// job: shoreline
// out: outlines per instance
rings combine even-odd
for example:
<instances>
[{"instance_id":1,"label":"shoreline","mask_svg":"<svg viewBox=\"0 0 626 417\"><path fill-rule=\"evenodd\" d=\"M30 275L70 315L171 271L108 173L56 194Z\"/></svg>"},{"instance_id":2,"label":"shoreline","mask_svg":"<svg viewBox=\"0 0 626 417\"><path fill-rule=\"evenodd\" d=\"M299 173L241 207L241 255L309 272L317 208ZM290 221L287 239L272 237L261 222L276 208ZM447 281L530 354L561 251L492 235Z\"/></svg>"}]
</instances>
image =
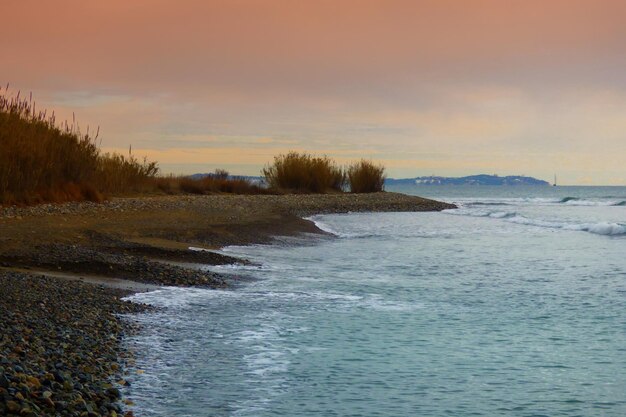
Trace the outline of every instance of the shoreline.
<instances>
[{"instance_id":1,"label":"shoreline","mask_svg":"<svg viewBox=\"0 0 626 417\"><path fill-rule=\"evenodd\" d=\"M0 294L0 316L12 318L0 323L0 392L0 415L40 415L45 412L63 415L122 415L124 409L120 389L127 383L124 379L124 362L128 353L121 350L121 340L132 328L117 315L143 311L151 307L121 300L132 293L157 289L162 285L222 288L236 286L238 278L201 270L183 264L234 264L248 261L210 251L227 246L271 242L274 236L297 236L305 233L326 234L311 221L302 217L320 214L356 212L437 211L455 207L449 204L407 195L387 192L372 194L350 194L255 196L235 195L178 196L113 199L102 204L86 203L0 208L0 286L5 289Z\"/></svg>"}]
</instances>

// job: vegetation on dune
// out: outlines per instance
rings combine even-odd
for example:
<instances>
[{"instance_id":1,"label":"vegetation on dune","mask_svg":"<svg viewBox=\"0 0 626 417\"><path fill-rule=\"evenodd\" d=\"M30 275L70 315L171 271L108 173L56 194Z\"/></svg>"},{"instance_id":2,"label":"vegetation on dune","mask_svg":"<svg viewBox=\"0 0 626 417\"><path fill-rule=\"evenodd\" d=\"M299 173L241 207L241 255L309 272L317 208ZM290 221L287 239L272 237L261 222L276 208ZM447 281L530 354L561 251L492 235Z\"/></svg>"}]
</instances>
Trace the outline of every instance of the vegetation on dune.
<instances>
[{"instance_id":1,"label":"vegetation on dune","mask_svg":"<svg viewBox=\"0 0 626 417\"><path fill-rule=\"evenodd\" d=\"M227 171L219 169L214 173L198 178L194 178L186 176L175 176L173 175L156 177L154 183L157 189L167 194L176 194L180 193L199 194L225 193L240 194L263 194L268 193L268 190L243 178L231 177Z\"/></svg>"},{"instance_id":2,"label":"vegetation on dune","mask_svg":"<svg viewBox=\"0 0 626 417\"><path fill-rule=\"evenodd\" d=\"M382 191L385 177L384 167L365 160L353 164L344 169L327 156L315 156L305 153L292 152L274 157L274 164L269 164L261 171L268 187L255 184L244 178L231 177L227 171L220 169L211 174L195 178L183 176L161 176L156 162L136 158L129 150L128 156L117 153L102 153L97 143L99 131L93 135L83 134L75 120L70 123L57 123L54 113L49 115L45 110L37 111L31 96L26 98L8 95L8 87L0 90L0 205L74 201L101 201L107 196L152 193L178 194L183 193L199 194L222 193L249 194L294 192L299 193L329 193L342 192L347 185L351 191L359 193Z\"/></svg>"},{"instance_id":3,"label":"vegetation on dune","mask_svg":"<svg viewBox=\"0 0 626 417\"><path fill-rule=\"evenodd\" d=\"M243 179L230 178L227 171L219 170L213 175L196 179L180 176L159 176L159 169L156 162L136 158L129 150L128 156L117 153L102 153L97 144L99 130L93 135L83 134L75 120L70 123L57 123L54 113L49 114L44 110L37 111L31 96L23 99L18 92L15 97L9 96L7 87L0 90L0 205L15 204L33 204L47 202L82 201L101 201L107 196L143 193L193 193L197 194L216 193L261 193L263 189Z\"/></svg>"},{"instance_id":4,"label":"vegetation on dune","mask_svg":"<svg viewBox=\"0 0 626 417\"><path fill-rule=\"evenodd\" d=\"M356 193L370 193L383 191L385 179L386 178L384 166L375 164L371 161L365 160L361 160L350 165L346 170L346 176L351 192Z\"/></svg>"},{"instance_id":5,"label":"vegetation on dune","mask_svg":"<svg viewBox=\"0 0 626 417\"><path fill-rule=\"evenodd\" d=\"M262 172L268 185L272 189L284 191L313 193L342 192L347 185L353 193L366 193L383 191L385 176L385 168L381 165L377 165L370 161L364 160L349 165L345 170L338 166L335 161L327 157L315 157L305 153L292 152L275 157L273 164L265 167Z\"/></svg>"},{"instance_id":6,"label":"vegetation on dune","mask_svg":"<svg viewBox=\"0 0 626 417\"><path fill-rule=\"evenodd\" d=\"M131 155L127 157L119 154L102 154L96 143L98 135L82 134L77 122L57 124L54 113L48 115L45 110L37 111L31 95L28 99L20 97L19 92L15 97L11 97L0 88L0 204L21 204L78 200L100 201L105 193L120 193L133 191L142 187L146 182L157 174L158 168L156 162L140 161Z\"/></svg>"},{"instance_id":7,"label":"vegetation on dune","mask_svg":"<svg viewBox=\"0 0 626 417\"><path fill-rule=\"evenodd\" d=\"M262 170L262 174L271 189L299 192L321 193L330 192L341 192L345 183L345 176L342 169L332 160L326 156L322 157L315 157L305 153L289 152L287 154L276 156L272 165L268 165Z\"/></svg>"}]
</instances>

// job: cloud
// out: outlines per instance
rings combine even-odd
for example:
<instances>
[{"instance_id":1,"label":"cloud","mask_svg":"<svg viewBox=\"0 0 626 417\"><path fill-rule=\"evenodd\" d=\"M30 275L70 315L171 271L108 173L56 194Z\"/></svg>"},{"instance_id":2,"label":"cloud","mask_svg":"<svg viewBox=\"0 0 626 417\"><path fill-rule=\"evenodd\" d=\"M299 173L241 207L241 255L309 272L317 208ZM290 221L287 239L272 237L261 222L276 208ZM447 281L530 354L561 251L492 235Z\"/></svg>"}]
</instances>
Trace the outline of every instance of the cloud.
<instances>
[{"instance_id":1,"label":"cloud","mask_svg":"<svg viewBox=\"0 0 626 417\"><path fill-rule=\"evenodd\" d=\"M421 169L441 174L489 170L511 170L545 176L556 170L564 171L564 181L587 177L600 184L625 177L618 156L625 152L626 43L626 2L619 0L527 0L523 1L479 0L468 2L453 0L325 0L290 2L275 0L182 0L175 3L165 0L111 0L106 2L7 0L3 1L3 30L14 35L0 38L2 76L16 88L34 92L39 105L54 108L61 118L71 118L74 111L81 125L100 126L102 143L107 148L126 149L130 144L182 172L195 164L223 162L250 171L258 170L274 153L294 148L346 158L371 155L387 161L399 175L412 175Z\"/></svg>"}]
</instances>

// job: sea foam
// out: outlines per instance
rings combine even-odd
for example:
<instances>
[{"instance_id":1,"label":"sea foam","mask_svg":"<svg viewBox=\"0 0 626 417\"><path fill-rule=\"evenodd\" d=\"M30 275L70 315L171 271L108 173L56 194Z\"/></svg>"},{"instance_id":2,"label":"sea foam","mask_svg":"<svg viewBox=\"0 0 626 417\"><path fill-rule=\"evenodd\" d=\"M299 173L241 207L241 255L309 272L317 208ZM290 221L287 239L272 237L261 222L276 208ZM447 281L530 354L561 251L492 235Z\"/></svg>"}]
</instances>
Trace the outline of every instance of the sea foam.
<instances>
[{"instance_id":1,"label":"sea foam","mask_svg":"<svg viewBox=\"0 0 626 417\"><path fill-rule=\"evenodd\" d=\"M599 222L578 223L559 220L532 218L513 211L494 211L463 208L457 209L446 210L443 212L447 214L476 217L483 217L503 220L512 223L531 226L576 231L582 231L600 235L611 236L615 236L626 235L626 225L618 223L605 221Z\"/></svg>"}]
</instances>

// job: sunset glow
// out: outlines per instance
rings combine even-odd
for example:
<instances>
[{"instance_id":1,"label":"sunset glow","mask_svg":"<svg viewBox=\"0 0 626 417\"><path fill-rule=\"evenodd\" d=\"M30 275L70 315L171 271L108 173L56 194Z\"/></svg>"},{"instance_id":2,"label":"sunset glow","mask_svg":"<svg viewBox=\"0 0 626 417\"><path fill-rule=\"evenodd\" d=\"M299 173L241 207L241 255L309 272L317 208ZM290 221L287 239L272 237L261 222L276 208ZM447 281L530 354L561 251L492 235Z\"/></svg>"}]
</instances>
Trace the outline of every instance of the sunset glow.
<instances>
[{"instance_id":1,"label":"sunset glow","mask_svg":"<svg viewBox=\"0 0 626 417\"><path fill-rule=\"evenodd\" d=\"M103 149L124 151L131 145L136 153L158 160L164 172L186 173L205 172L222 167L238 174L259 175L260 169L278 153L296 149L328 154L340 161L365 157L384 162L392 178L424 175L523 174L550 180L556 172L563 184L626 185L626 2L619 0L401 0L289 1L267 0L179 1L151 0L91 2L67 1L4 0L2 5L4 34L0 39L0 83L10 83L13 91L33 92L38 104L71 119L73 110L82 126L100 126Z\"/></svg>"}]
</instances>

